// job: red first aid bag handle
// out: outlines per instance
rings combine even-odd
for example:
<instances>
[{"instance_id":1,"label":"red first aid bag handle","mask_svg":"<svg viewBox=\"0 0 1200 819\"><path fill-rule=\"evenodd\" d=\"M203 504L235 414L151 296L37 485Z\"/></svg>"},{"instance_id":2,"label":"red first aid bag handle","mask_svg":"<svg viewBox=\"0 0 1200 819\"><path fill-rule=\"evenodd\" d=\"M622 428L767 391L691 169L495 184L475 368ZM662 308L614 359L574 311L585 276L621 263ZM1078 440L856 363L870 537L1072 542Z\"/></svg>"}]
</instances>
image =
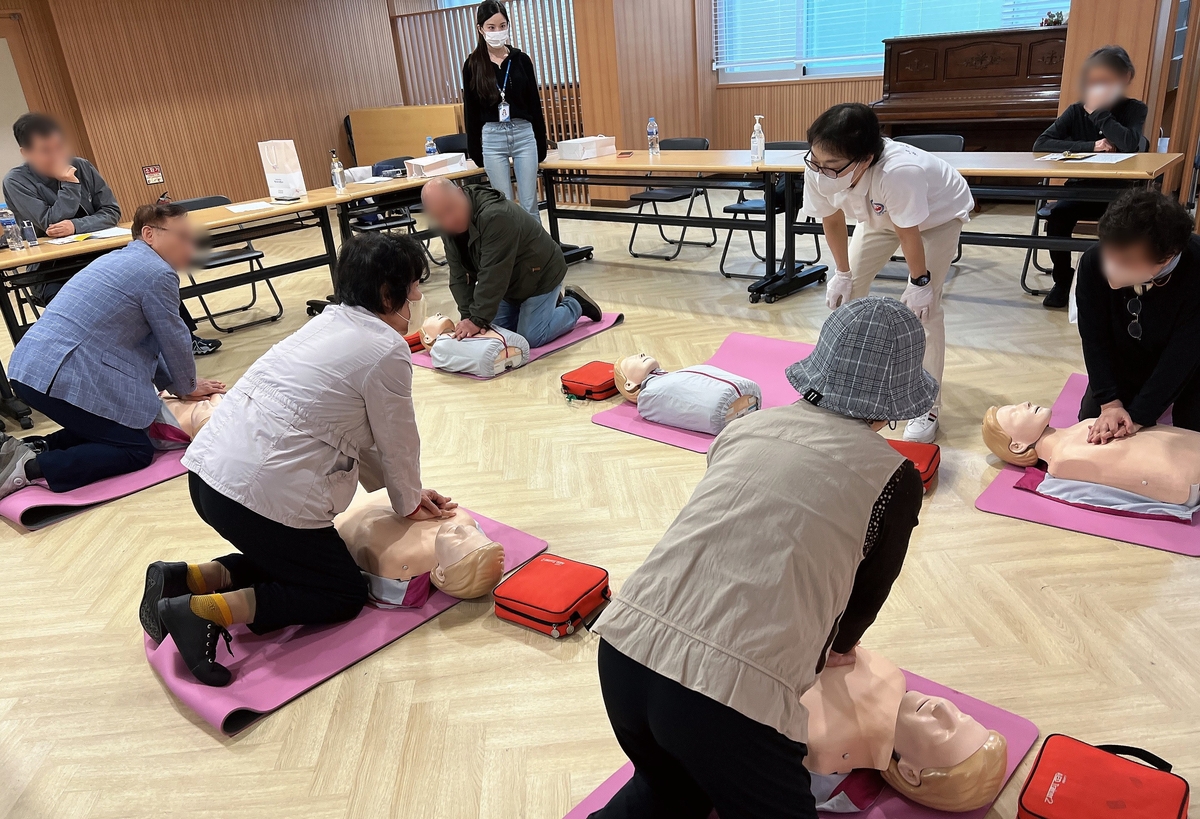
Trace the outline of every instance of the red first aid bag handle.
<instances>
[{"instance_id":1,"label":"red first aid bag handle","mask_svg":"<svg viewBox=\"0 0 1200 819\"><path fill-rule=\"evenodd\" d=\"M1099 749L1116 755L1133 757L1161 771L1170 773L1173 766L1158 756L1146 750L1132 746L1110 744L1094 746Z\"/></svg>"}]
</instances>

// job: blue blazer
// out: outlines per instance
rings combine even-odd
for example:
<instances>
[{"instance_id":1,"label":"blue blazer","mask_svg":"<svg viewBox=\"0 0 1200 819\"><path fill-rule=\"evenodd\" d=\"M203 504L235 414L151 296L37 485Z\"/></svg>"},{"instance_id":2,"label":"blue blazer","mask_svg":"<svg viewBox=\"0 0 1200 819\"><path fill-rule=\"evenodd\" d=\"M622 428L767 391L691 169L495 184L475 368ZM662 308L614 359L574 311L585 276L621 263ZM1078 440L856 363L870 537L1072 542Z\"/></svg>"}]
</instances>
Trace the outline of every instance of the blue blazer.
<instances>
[{"instance_id":1,"label":"blue blazer","mask_svg":"<svg viewBox=\"0 0 1200 819\"><path fill-rule=\"evenodd\" d=\"M179 397L193 392L197 386L190 332L180 315L179 275L146 243L137 239L124 248L102 255L72 277L16 346L8 370L12 380L129 428L144 429L154 421L160 407L157 389L168 389Z\"/></svg>"}]
</instances>

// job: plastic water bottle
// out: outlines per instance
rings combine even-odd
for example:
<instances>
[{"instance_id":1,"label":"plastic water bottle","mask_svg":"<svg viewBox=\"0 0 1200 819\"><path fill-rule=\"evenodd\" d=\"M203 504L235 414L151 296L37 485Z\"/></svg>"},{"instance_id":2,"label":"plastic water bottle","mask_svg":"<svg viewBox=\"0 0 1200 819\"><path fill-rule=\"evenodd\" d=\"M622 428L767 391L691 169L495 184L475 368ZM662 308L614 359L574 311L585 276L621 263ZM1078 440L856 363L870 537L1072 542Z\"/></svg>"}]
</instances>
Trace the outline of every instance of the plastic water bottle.
<instances>
[{"instance_id":1,"label":"plastic water bottle","mask_svg":"<svg viewBox=\"0 0 1200 819\"><path fill-rule=\"evenodd\" d=\"M763 161L765 153L765 136L761 124L762 115L755 115L755 123L752 131L750 147L750 158L752 162L759 162Z\"/></svg>"},{"instance_id":2,"label":"plastic water bottle","mask_svg":"<svg viewBox=\"0 0 1200 819\"><path fill-rule=\"evenodd\" d=\"M647 130L648 147L650 156L658 156L660 153L659 140L659 127L653 115L648 121Z\"/></svg>"},{"instance_id":3,"label":"plastic water bottle","mask_svg":"<svg viewBox=\"0 0 1200 819\"><path fill-rule=\"evenodd\" d=\"M0 201L0 227L3 231L6 242L9 249L14 251L19 250L23 250L25 246L21 236L21 233L14 214L12 210L8 208L6 203Z\"/></svg>"},{"instance_id":4,"label":"plastic water bottle","mask_svg":"<svg viewBox=\"0 0 1200 819\"><path fill-rule=\"evenodd\" d=\"M427 136L425 144L425 152L427 156L431 156L437 154L438 150L435 142L432 136Z\"/></svg>"},{"instance_id":5,"label":"plastic water bottle","mask_svg":"<svg viewBox=\"0 0 1200 819\"><path fill-rule=\"evenodd\" d=\"M331 161L331 177L333 185L338 193L344 192L346 185L346 176L343 164L338 158L335 150L330 149Z\"/></svg>"}]
</instances>

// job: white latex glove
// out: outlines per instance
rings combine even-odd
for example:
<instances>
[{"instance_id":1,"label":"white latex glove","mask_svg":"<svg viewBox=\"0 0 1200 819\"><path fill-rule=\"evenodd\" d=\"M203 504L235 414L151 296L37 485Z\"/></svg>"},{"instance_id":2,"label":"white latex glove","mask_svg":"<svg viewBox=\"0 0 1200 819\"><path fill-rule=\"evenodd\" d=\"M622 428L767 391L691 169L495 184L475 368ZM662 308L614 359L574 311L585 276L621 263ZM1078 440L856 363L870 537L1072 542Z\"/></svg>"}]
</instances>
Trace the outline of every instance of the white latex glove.
<instances>
[{"instance_id":1,"label":"white latex glove","mask_svg":"<svg viewBox=\"0 0 1200 819\"><path fill-rule=\"evenodd\" d=\"M848 302L850 298L852 289L852 278L850 272L842 271L836 271L832 277L828 279L827 288L827 298L826 302L829 309L833 310Z\"/></svg>"},{"instance_id":2,"label":"white latex glove","mask_svg":"<svg viewBox=\"0 0 1200 819\"><path fill-rule=\"evenodd\" d=\"M934 296L932 283L921 286L913 285L911 278L901 297L901 302L905 305L923 322L927 319Z\"/></svg>"}]
</instances>

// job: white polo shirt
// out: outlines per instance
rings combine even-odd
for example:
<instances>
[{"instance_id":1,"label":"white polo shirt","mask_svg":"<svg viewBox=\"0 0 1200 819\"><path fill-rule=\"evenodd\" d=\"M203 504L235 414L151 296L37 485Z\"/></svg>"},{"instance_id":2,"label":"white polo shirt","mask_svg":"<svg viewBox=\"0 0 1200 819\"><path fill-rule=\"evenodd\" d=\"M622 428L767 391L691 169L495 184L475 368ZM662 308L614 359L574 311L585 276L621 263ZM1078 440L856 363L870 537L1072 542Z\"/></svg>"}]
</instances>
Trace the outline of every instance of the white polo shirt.
<instances>
[{"instance_id":1,"label":"white polo shirt","mask_svg":"<svg viewBox=\"0 0 1200 819\"><path fill-rule=\"evenodd\" d=\"M906 144L886 140L881 158L868 169L854 186L846 191L825 195L820 190L822 177L808 168L805 173L803 214L820 219L840 210L857 222L873 229L891 230L895 227L919 227L923 232L955 220L968 222L974 202L966 181L956 169L941 159L925 151Z\"/></svg>"}]
</instances>

